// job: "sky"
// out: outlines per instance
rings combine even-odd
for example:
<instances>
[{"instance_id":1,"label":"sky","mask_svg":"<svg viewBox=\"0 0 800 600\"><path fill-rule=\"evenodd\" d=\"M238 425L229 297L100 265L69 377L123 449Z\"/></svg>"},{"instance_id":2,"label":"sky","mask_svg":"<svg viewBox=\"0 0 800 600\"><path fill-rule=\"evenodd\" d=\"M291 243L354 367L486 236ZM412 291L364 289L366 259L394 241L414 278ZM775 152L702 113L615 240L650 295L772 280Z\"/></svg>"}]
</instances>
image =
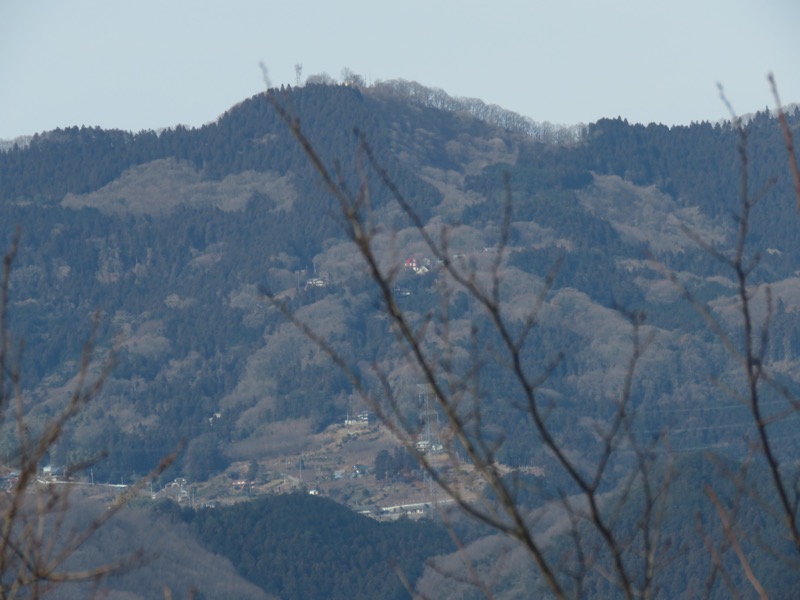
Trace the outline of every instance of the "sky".
<instances>
[{"instance_id":1,"label":"sky","mask_svg":"<svg viewBox=\"0 0 800 600\"><path fill-rule=\"evenodd\" d=\"M402 78L442 89L452 96L478 98L543 122L568 125L621 116L630 122L676 124L725 119L729 114L718 93L718 82L737 113L744 114L774 106L767 75L774 72L784 104L800 101L800 34L800 3L796 0L455 0L282 0L0 0L0 140L80 124L136 131L179 125L198 126L214 120L235 104L265 89L259 62L265 63L271 85L296 84L295 64L302 64L302 78L325 72L338 80L346 67L369 82Z\"/></svg>"}]
</instances>

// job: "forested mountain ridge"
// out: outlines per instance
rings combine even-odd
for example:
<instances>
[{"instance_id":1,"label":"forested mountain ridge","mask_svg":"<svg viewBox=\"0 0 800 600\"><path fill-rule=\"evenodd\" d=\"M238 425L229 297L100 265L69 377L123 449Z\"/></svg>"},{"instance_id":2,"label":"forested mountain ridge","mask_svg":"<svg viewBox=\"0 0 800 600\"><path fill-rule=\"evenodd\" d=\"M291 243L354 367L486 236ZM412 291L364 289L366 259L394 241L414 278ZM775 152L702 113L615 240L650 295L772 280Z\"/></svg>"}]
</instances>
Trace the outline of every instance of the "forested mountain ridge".
<instances>
[{"instance_id":1,"label":"forested mountain ridge","mask_svg":"<svg viewBox=\"0 0 800 600\"><path fill-rule=\"evenodd\" d=\"M362 407L349 396L349 383L260 297L259 288L286 293L292 304L330 331L353 360L395 361L388 332L337 221L337 206L323 191L304 154L263 95L246 100L204 128L137 133L76 128L35 135L28 146L0 153L3 241L21 224L23 243L13 275L11 325L26 342L23 381L30 388L33 414L56 402L91 327L91 310L102 309L101 340L122 333L118 364L99 401L52 460L75 464L103 447L110 453L98 472L113 479L144 472L182 436L191 441L178 469L193 479L203 479L233 459L258 459L247 440L268 441L261 427L287 419L308 418L317 430ZM651 375L636 392L651 410L652 428L664 427L690 397L719 397L704 375L725 362L698 327L698 318L646 264L651 258L682 274L723 313L731 293L720 265L686 235L686 230L723 249L735 230L739 180L735 131L729 125L700 123L689 127L640 126L614 118L589 125L576 142L546 143L492 126L462 112L446 112L355 87L322 85L283 90L281 98L329 165L340 161L345 178L357 160L356 126L424 222L453 225L452 250L480 259L496 242L503 200L503 176L508 173L513 205L507 269L516 286L508 291L510 304L525 300L555 261L562 261L550 302L543 313L538 361L559 350L569 357L548 383L554 392L591 407L616 384L607 375L622 340L599 336L590 322L613 331L619 322L612 306L644 309L659 334L649 359ZM773 283L779 305L771 357L792 373L798 356L796 215L785 178L778 178L754 212L750 237L761 258L756 277ZM758 114L748 126L752 188L759 189L785 167L780 133L771 117ZM396 231L395 259L429 258L407 232L408 223L389 201L387 192L372 177L372 206L385 226ZM434 302L435 273L422 277L409 272L402 282L421 312ZM506 459L514 465L538 461L535 453L514 441L513 424L497 416L509 439ZM701 428L691 443L701 447L721 441ZM496 396L503 396L503 383L486 374ZM223 418L211 428L208 419L217 413Z\"/></svg>"},{"instance_id":2,"label":"forested mountain ridge","mask_svg":"<svg viewBox=\"0 0 800 600\"><path fill-rule=\"evenodd\" d=\"M187 443L159 485L176 477L194 487L223 472L276 489L320 485L363 470L328 451L338 446L329 427L366 409L347 377L264 298L267 289L314 329L366 380L376 364L413 422L429 409L419 401L419 376L410 369L357 252L346 238L340 208L265 94L245 100L205 127L134 133L75 127L34 136L27 145L0 152L0 240L7 246L20 226L20 246L11 279L10 328L25 344L20 363L28 415L33 428L66 401L84 342L92 335L92 314L99 309L98 358L115 346L115 365L98 398L78 417L50 453L49 461L85 478L80 466L90 464L96 481L130 481L147 472L182 439ZM415 325L446 309L451 363L469 369L472 351L500 345L476 299L455 292L442 307L440 264L364 157L362 138L431 236L446 240L451 259L483 278L497 263L503 314L522 329L530 307L541 301L533 339L521 356L527 365L553 365L541 388L551 429L567 450L591 463L599 432L616 406L631 351L629 314L646 315L641 332L648 340L630 389L637 436L664 437L677 455L688 454L686 476L675 484L686 503L695 502L704 468L696 468L697 453L712 449L734 464L749 454L753 427L745 407L727 392L742 382L740 371L714 332L665 274L682 283L735 337L738 300L731 272L713 254L728 255L735 238L742 180L738 133L733 125L700 123L687 127L643 126L608 118L562 135L538 133L505 115L510 130L476 117L479 106L411 98L408 88L309 85L272 92L274 100L296 119L326 165L352 190L366 178L379 260L396 271L395 296ZM788 177L784 142L774 117L759 113L747 125L748 186L759 199L749 220L747 254L755 258L750 283L770 283L771 295L753 294L756 321L772 318L764 360L783 389L796 393L800 361L800 249L796 244L799 221ZM530 442L528 423L517 412L518 393L501 366L486 363L479 371L483 435L498 441L497 459L507 468L527 467L545 475L532 508L573 489L554 475L552 454ZM291 585L296 598L325 587L327 572L302 589L299 576L256 568L260 555L239 556L228 519L250 522L234 512L184 514L210 549L229 556L243 575L274 593ZM770 426L779 457L797 457L795 416ZM389 469L386 451L380 460L382 477L409 477L400 454ZM610 493L626 472L624 460L611 463L602 491ZM3 457L13 457L16 432L6 423L0 441ZM369 488L336 498L353 506L371 505ZM689 508L678 504L669 527L685 534ZM779 392L763 397L768 416L780 416ZM662 584L678 594L696 584L697 576ZM351 532L371 525L336 517ZM436 330L424 343L432 350L445 338ZM410 554L411 576L419 576L423 562ZM764 558L758 567L772 574L775 565ZM795 134L800 118L797 110L788 119ZM312 470L304 465L314 451L320 455ZM511 204L507 230L502 229L507 202Z\"/></svg>"}]
</instances>

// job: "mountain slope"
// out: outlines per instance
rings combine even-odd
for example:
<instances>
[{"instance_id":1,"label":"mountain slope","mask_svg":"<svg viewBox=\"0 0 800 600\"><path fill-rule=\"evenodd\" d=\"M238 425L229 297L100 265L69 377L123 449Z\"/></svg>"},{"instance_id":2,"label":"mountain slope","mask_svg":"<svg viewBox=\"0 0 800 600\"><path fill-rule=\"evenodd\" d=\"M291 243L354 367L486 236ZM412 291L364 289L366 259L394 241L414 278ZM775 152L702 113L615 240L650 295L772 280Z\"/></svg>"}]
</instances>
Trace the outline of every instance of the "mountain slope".
<instances>
[{"instance_id":1,"label":"mountain slope","mask_svg":"<svg viewBox=\"0 0 800 600\"><path fill-rule=\"evenodd\" d=\"M145 472L182 437L190 442L174 472L202 480L235 460L264 459L274 423L300 419L316 431L364 407L328 359L266 304L260 290L270 289L331 338L346 359L366 370L371 362L382 364L401 390L415 386L354 250L346 241L335 202L324 191L301 149L262 94L242 102L207 127L135 134L76 128L36 136L27 147L0 153L2 240L9 240L15 224L23 224L21 250L13 276L12 328L27 342L22 377L30 393L32 419L61 403L96 308L103 312L99 335L106 347L121 333L116 367L101 396L51 456L55 463L78 463L105 447L110 455L96 466L96 475L116 480ZM525 357L533 364L547 364L560 351L566 356L545 384L551 394L565 399L553 417L557 433L580 449L591 443L594 425L611 410L629 345L624 322L613 306L646 311L654 341L643 361L647 375L635 383L635 402L644 409L643 431L671 429L685 447L727 446L743 436L748 423L712 382L714 373L733 373L733 367L693 311L664 280L659 268L671 269L723 315L734 299L728 273L693 241L693 236L723 250L731 243L738 203L735 131L730 126L644 127L610 119L590 125L579 139L558 145L499 128L468 115L415 104L395 95L341 86L311 86L283 91L279 99L295 115L324 160L355 188L360 167L356 127L431 233L447 226L451 249L480 270L490 265L491 250L498 242L505 198L503 179L508 174L511 205L510 239L502 269L504 301L522 316L555 263L561 264L541 315L538 342ZM755 280L775 282L776 326L769 357L787 374L798 370L796 216L785 178L778 178L753 214L751 251L762 254ZM431 259L417 233L374 173L367 174L385 264ZM482 383L506 442L500 456L510 464L547 463L506 409L515 394L501 372L488 367ZM780 135L772 119L762 114L750 122L751 180L755 190L783 169ZM438 305L435 264L426 276L400 270L397 283L408 294L405 305L421 318ZM489 328L474 304L456 297L450 315L462 332L453 339L467 364L470 324L487 337Z\"/></svg>"}]
</instances>

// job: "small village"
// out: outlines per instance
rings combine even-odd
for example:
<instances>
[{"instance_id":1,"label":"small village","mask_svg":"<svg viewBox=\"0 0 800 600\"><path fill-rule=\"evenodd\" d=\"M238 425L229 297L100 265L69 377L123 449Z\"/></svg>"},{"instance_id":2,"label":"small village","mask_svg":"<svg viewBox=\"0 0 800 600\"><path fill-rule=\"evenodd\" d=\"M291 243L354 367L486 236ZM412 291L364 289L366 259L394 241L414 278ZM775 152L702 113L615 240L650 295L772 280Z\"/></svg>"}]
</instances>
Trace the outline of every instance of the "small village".
<instances>
[{"instance_id":1,"label":"small village","mask_svg":"<svg viewBox=\"0 0 800 600\"><path fill-rule=\"evenodd\" d=\"M315 436L310 445L316 449L293 454L275 456L266 460L236 462L223 472L204 482L193 482L182 476L161 485L146 483L136 490L135 497L140 501L171 500L183 506L212 509L216 507L246 501L259 496L292 493L300 493L328 497L359 513L377 520L394 520L402 517L419 518L442 509L453 502L422 471L411 456L409 465L394 472L376 473L376 457L382 452L387 456L408 453L385 426L377 421L371 412L363 411L353 416L347 416ZM457 464L445 453L436 433L428 428L415 445L415 451L426 456L440 474L452 481L456 481L465 499L475 498L483 492L469 464ZM48 465L41 468L34 484L74 486L85 492L111 497L134 489L132 484L93 481L92 471L69 476L64 468ZM11 490L18 484L18 472L4 466L0 472L0 487ZM540 476L544 475L540 468L527 468L526 472Z\"/></svg>"},{"instance_id":2,"label":"small village","mask_svg":"<svg viewBox=\"0 0 800 600\"><path fill-rule=\"evenodd\" d=\"M360 513L378 520L394 520L404 515L417 519L449 501L429 480L418 467L406 468L391 474L376 474L376 456L380 453L401 452L402 447L387 428L378 422L372 413L365 411L353 416L348 415L315 436L310 445L316 449L289 455L282 455L263 461L234 463L223 473L202 484L193 485L185 483L158 492L158 497L169 497L181 503L210 507L237 502L268 494L299 493L328 497ZM443 453L441 444L423 438L416 445L417 451L425 453L441 472L451 472L448 457ZM481 490L467 489L466 494L473 495ZM464 466L464 474L472 470Z\"/></svg>"}]
</instances>

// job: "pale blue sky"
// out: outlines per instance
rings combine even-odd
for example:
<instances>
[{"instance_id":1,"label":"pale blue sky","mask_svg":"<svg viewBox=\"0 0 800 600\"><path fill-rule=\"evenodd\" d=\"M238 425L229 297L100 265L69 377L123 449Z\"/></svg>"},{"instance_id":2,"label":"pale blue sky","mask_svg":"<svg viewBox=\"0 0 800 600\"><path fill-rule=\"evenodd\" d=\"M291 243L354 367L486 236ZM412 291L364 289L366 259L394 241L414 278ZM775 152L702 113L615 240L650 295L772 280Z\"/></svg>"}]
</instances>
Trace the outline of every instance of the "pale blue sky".
<instances>
[{"instance_id":1,"label":"pale blue sky","mask_svg":"<svg viewBox=\"0 0 800 600\"><path fill-rule=\"evenodd\" d=\"M455 96L476 97L544 122L571 124L620 115L633 122L679 124L724 118L727 114L717 95L716 82L722 82L737 112L746 113L773 105L765 75L775 72L784 102L800 102L800 3L796 0L600 0L460 1L262 0L0 0L0 140L74 124L138 131L182 124L196 126L213 120L232 105L264 89L258 62L266 63L272 84L295 83L294 64L303 63L303 77L324 71L337 78L345 66L369 80L402 78L441 88Z\"/></svg>"}]
</instances>

